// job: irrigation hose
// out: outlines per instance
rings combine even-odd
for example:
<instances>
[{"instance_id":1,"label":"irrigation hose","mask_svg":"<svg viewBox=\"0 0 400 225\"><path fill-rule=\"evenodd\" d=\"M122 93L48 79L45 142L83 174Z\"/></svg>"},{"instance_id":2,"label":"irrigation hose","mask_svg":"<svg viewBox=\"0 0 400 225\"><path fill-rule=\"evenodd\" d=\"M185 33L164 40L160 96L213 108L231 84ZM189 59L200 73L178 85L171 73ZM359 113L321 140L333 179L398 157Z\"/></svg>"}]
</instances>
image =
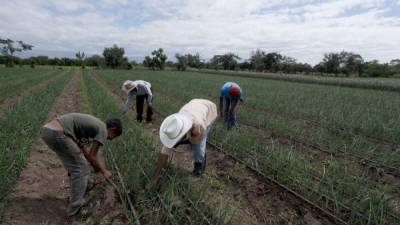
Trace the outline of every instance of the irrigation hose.
<instances>
[{"instance_id":1,"label":"irrigation hose","mask_svg":"<svg viewBox=\"0 0 400 225\"><path fill-rule=\"evenodd\" d=\"M341 224L345 225L349 225L348 223L340 218L329 211L321 207L315 203L300 194L283 184L259 171L253 167L249 165L242 160L228 153L214 144L208 141L207 142L219 151L230 157L236 161L240 162L252 171L261 176L267 179L280 187L284 189L298 198L307 203L311 206L317 209L321 212L330 217Z\"/></svg>"},{"instance_id":2,"label":"irrigation hose","mask_svg":"<svg viewBox=\"0 0 400 225\"><path fill-rule=\"evenodd\" d=\"M120 190L118 187L112 180L108 179L106 180L118 191L121 200L125 200L125 201L128 205L128 210L132 212L134 219L137 225L139 225L141 224L137 213L131 200L130 191L126 189L126 186L123 180L123 178L117 165L113 154L112 151L108 151L110 154L112 161L113 166L115 169L118 176L117 176L121 185L123 190L123 194L121 194Z\"/></svg>"}]
</instances>

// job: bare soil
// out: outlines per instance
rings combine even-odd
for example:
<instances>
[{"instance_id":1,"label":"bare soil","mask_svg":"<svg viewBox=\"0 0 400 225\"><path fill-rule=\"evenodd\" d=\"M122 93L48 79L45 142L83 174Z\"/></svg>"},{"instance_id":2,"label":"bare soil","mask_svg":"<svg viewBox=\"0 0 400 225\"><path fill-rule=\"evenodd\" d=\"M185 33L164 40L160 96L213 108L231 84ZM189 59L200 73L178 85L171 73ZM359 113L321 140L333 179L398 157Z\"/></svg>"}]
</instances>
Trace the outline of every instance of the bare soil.
<instances>
[{"instance_id":1,"label":"bare soil","mask_svg":"<svg viewBox=\"0 0 400 225\"><path fill-rule=\"evenodd\" d=\"M61 162L53 151L38 137L32 148L28 162L21 174L13 193L10 197L8 205L3 215L1 224L8 225L62 225L67 224L66 216L69 194L69 181L67 173ZM94 215L97 215L96 219L90 218L83 224L100 224L98 220L105 217L112 222L107 224L123 224L122 211L115 195L110 187L103 185L102 189L96 189L88 194L87 200L92 201L97 201L101 204L97 209ZM82 87L82 76L76 73L70 82L69 82L49 113L48 121L62 114L78 111L78 104L79 100L77 95Z\"/></svg>"},{"instance_id":2,"label":"bare soil","mask_svg":"<svg viewBox=\"0 0 400 225\"><path fill-rule=\"evenodd\" d=\"M300 200L275 185L260 179L257 175L250 171L244 166L234 161L224 154L216 150L211 146L207 146L207 172L205 176L209 177L216 175L216 180L223 183L222 193L219 185L211 185L208 189L208 196L214 196L222 201L229 199L233 200L238 203L238 207L235 212L236 216L241 221L237 224L296 224L317 225L334 224L334 223ZM174 164L183 169L187 170L188 177L193 167L190 152L181 147L174 156L173 160ZM124 101L125 95L118 89L109 85L96 76L95 79L104 87L112 92L115 98ZM158 135L158 127L161 123L164 116L156 113L152 124L145 125L154 135ZM203 179L195 181L201 183Z\"/></svg>"}]
</instances>

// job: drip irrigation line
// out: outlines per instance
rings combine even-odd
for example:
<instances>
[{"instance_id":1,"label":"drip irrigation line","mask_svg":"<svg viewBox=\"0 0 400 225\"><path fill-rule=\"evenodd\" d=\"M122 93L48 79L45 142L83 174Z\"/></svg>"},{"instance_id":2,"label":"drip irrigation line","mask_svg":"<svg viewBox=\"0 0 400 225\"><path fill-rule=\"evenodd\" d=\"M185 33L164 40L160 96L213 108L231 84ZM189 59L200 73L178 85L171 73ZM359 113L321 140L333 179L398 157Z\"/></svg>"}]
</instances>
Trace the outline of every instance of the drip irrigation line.
<instances>
[{"instance_id":1,"label":"drip irrigation line","mask_svg":"<svg viewBox=\"0 0 400 225\"><path fill-rule=\"evenodd\" d=\"M330 202L334 205L338 205L339 206L348 212L353 212L356 216L365 220L367 220L367 216L359 212L356 212L348 206L343 204L343 203L338 202L325 194L322 193L310 187L305 186L309 191L313 192L323 198ZM275 180L276 181L274 178L269 177L259 170L253 166L250 165L242 159L238 158L238 157L227 152L220 147L213 143L209 141L207 141L207 143L214 147L217 150L227 155L236 161L237 161L243 164L252 171L259 175L268 179L269 180L270 178ZM400 221L400 218L396 215L390 212L387 212L387 215L391 217L397 221ZM314 176L310 176L314 179L319 182L323 182L323 184L327 185L331 185L328 183L325 182L327 181L322 181L320 177ZM278 172L275 168L269 168L277 173ZM295 179L291 177L287 177L291 179L294 183ZM355 198L360 201L361 199L359 198Z\"/></svg>"},{"instance_id":2,"label":"drip irrigation line","mask_svg":"<svg viewBox=\"0 0 400 225\"><path fill-rule=\"evenodd\" d=\"M371 141L377 143L375 144L380 144L384 143L386 145L390 145L389 147L399 146L400 142L393 141L386 139L369 135L367 134L361 133L363 132L354 133L350 131L345 128L338 126L332 126L324 125L321 123L317 121L311 119L296 117L291 116L286 113L283 114L274 112L267 109L263 111L260 110L253 107L250 107L249 110L255 112L259 112L261 111L262 114L272 114L272 115L280 117L284 119L288 119L302 121L308 123L313 125L311 126L323 128L338 135L345 133L349 134L354 137L356 135L365 137ZM181 102L183 101L181 99L174 96L169 96L169 97ZM207 95L211 98L213 96Z\"/></svg>"},{"instance_id":3,"label":"drip irrigation line","mask_svg":"<svg viewBox=\"0 0 400 225\"><path fill-rule=\"evenodd\" d=\"M380 168L384 170L385 173L391 174L397 177L400 177L400 169L396 168L392 166L388 166L380 163L374 160L367 158L351 153L346 152L338 148L336 149L338 152L327 150L318 145L314 144L312 144L303 139L296 137L280 134L276 136L286 139L295 143L301 144L308 147L319 151L328 154L334 155L334 156L338 154L348 155L361 161L362 162L357 162L359 163L363 162L366 164L376 168ZM256 129L253 125L242 123L242 125Z\"/></svg>"},{"instance_id":4,"label":"drip irrigation line","mask_svg":"<svg viewBox=\"0 0 400 225\"><path fill-rule=\"evenodd\" d=\"M271 111L267 109L263 111L253 108L249 109L254 112L254 111L259 112L261 111L262 114L266 114L265 113L280 117L284 119L288 119L293 120L302 121L306 123L311 124L311 126L327 129L329 131L336 134L337 135L343 135L343 133L351 135L352 137L357 136L362 136L377 144L382 144L389 145L389 147L399 146L400 142L398 142L390 140L383 138L377 137L360 132L356 132L354 133L351 131L345 128L338 126L332 125L334 126L324 125L320 122L311 119L296 117L291 116L286 113L278 113Z\"/></svg>"},{"instance_id":5,"label":"drip irrigation line","mask_svg":"<svg viewBox=\"0 0 400 225\"><path fill-rule=\"evenodd\" d=\"M211 145L216 149L222 152L230 157L235 160L245 165L249 169L259 175L269 180L282 188L286 190L295 196L304 201L313 207L319 210L330 217L336 221L346 225L349 224L334 214L323 208L319 206L315 203L288 187L280 183L276 180L266 175L258 170L252 166L248 165L247 163L233 155L230 154L225 151L212 143L208 142ZM348 212L352 212L351 208L342 204L337 202L329 197L319 192L308 187L309 190L319 195L325 199L331 202L335 205L339 205ZM330 154L334 154L336 153L326 150L320 148L320 147L313 145L310 146L310 144L303 141L297 140L293 140L305 145L309 145L309 146ZM395 145L400 144L398 143L387 140L365 135L361 134L362 135L369 138ZM380 164L375 161L369 159L363 158L359 156L350 154L351 155L362 160L377 164L379 166ZM394 170L399 171L398 169L390 166L381 165L381 167L385 167ZM364 214L357 212L354 213L359 217L366 218ZM386 214L392 217L392 218L399 219L397 216L391 213ZM159 197L162 202L161 196L158 195L158 199ZM328 129L327 127L320 127ZM345 154L347 153L341 152Z\"/></svg>"},{"instance_id":6,"label":"drip irrigation line","mask_svg":"<svg viewBox=\"0 0 400 225\"><path fill-rule=\"evenodd\" d=\"M241 159L240 159L233 155L220 148L212 143L208 141L206 142L216 149L224 154L246 166L249 169L254 172L258 175L272 182L278 186L284 189L290 193L308 204L313 207L317 209L323 213L341 224L345 225L349 225L349 224L334 214L323 208L318 205L307 198L300 194L283 184L282 184L273 178L270 177L261 172L252 166L249 165Z\"/></svg>"},{"instance_id":7,"label":"drip irrigation line","mask_svg":"<svg viewBox=\"0 0 400 225\"><path fill-rule=\"evenodd\" d=\"M111 157L112 163L117 173L119 181L122 187L124 195L123 193L123 195L120 193L121 200L125 199L128 204L128 206L134 217L136 224L139 225L141 224L138 216L134 206L130 198L130 194L129 190L127 190L126 186L123 180L123 178L118 167L116 163L115 158L112 152L113 151L108 151ZM119 188L110 180L110 183L114 184L114 188L119 192Z\"/></svg>"}]
</instances>

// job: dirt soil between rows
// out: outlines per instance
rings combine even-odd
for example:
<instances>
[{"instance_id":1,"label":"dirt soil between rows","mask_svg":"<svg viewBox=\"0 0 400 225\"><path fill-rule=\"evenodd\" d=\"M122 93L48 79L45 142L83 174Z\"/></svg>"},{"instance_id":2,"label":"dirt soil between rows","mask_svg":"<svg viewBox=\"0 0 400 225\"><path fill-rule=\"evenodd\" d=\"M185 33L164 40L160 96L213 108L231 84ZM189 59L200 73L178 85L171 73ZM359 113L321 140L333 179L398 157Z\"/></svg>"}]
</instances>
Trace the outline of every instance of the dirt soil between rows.
<instances>
[{"instance_id":1,"label":"dirt soil between rows","mask_svg":"<svg viewBox=\"0 0 400 225\"><path fill-rule=\"evenodd\" d=\"M62 225L67 224L66 216L69 194L69 181L67 173L61 162L54 152L48 148L46 144L38 137L35 142L31 150L30 157L25 168L21 173L12 195L10 196L7 207L2 217L1 224L6 225ZM82 78L80 74L75 74L53 106L49 114L47 122L58 116L72 112L78 112L78 94L82 86ZM88 194L87 199L101 203L96 212L103 216L96 215L100 218L107 216L109 224L124 224L123 220L122 211L112 189L103 185L103 191L92 192ZM89 218L88 222L83 223L85 224L100 224L96 220ZM83 224L76 222L72 224Z\"/></svg>"},{"instance_id":2,"label":"dirt soil between rows","mask_svg":"<svg viewBox=\"0 0 400 225\"><path fill-rule=\"evenodd\" d=\"M205 176L210 176L217 175L216 179L224 184L226 193L222 193L212 185L208 189L208 196L216 195L221 199L232 199L240 204L236 211L236 218L240 219L239 224L250 224L254 225L263 224L276 224L307 225L318 225L335 224L331 220L327 218L318 211L306 204L302 201L276 185L264 180L249 170L242 164L235 161L228 156L207 145L207 171ZM173 160L174 164L188 172L188 177L193 167L190 152L184 147L180 147L174 155ZM155 115L152 124L148 124L144 127L148 129L154 134L158 136L158 128L165 116L158 113L155 105ZM93 76L102 86L111 91L115 98L123 102L126 96L118 89L106 83L97 76ZM131 113L133 119L134 113ZM202 182L201 179L196 182Z\"/></svg>"}]
</instances>

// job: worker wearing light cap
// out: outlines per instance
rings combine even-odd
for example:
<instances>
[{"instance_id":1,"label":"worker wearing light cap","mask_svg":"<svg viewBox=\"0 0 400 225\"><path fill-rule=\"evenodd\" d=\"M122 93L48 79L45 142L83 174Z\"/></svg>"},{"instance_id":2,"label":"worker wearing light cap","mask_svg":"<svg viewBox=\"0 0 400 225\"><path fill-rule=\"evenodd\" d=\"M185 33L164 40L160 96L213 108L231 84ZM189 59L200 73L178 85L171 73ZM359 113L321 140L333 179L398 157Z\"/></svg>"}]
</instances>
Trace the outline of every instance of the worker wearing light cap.
<instances>
[{"instance_id":1,"label":"worker wearing light cap","mask_svg":"<svg viewBox=\"0 0 400 225\"><path fill-rule=\"evenodd\" d=\"M142 122L143 118L142 116L143 112L144 104L144 100L146 100L147 105L146 118L146 122L151 122L152 120L153 110L152 105L153 95L153 91L150 83L146 81L140 80L133 81L127 80L122 84L122 89L128 96L124 106L126 111L130 108L133 96L136 96L136 108L137 118L136 118L138 122Z\"/></svg>"},{"instance_id":2,"label":"worker wearing light cap","mask_svg":"<svg viewBox=\"0 0 400 225\"><path fill-rule=\"evenodd\" d=\"M224 122L228 127L228 129L232 129L231 128L236 126L237 121L236 116L236 109L238 101L243 101L242 98L242 90L238 84L233 82L227 82L222 86L220 94L220 102L219 106L220 112L220 117L224 117Z\"/></svg>"},{"instance_id":3,"label":"worker wearing light cap","mask_svg":"<svg viewBox=\"0 0 400 225\"><path fill-rule=\"evenodd\" d=\"M157 166L156 175L157 179L161 171L165 166L169 157L173 154L175 148L182 144L189 144L189 149L192 153L192 158L194 162L194 169L191 175L198 177L204 172L206 163L206 146L207 136L212 124L218 116L216 105L211 101L203 99L193 99L181 108L179 112L168 116L162 123L160 129L160 138L163 145L164 145L161 151Z\"/></svg>"}]
</instances>

